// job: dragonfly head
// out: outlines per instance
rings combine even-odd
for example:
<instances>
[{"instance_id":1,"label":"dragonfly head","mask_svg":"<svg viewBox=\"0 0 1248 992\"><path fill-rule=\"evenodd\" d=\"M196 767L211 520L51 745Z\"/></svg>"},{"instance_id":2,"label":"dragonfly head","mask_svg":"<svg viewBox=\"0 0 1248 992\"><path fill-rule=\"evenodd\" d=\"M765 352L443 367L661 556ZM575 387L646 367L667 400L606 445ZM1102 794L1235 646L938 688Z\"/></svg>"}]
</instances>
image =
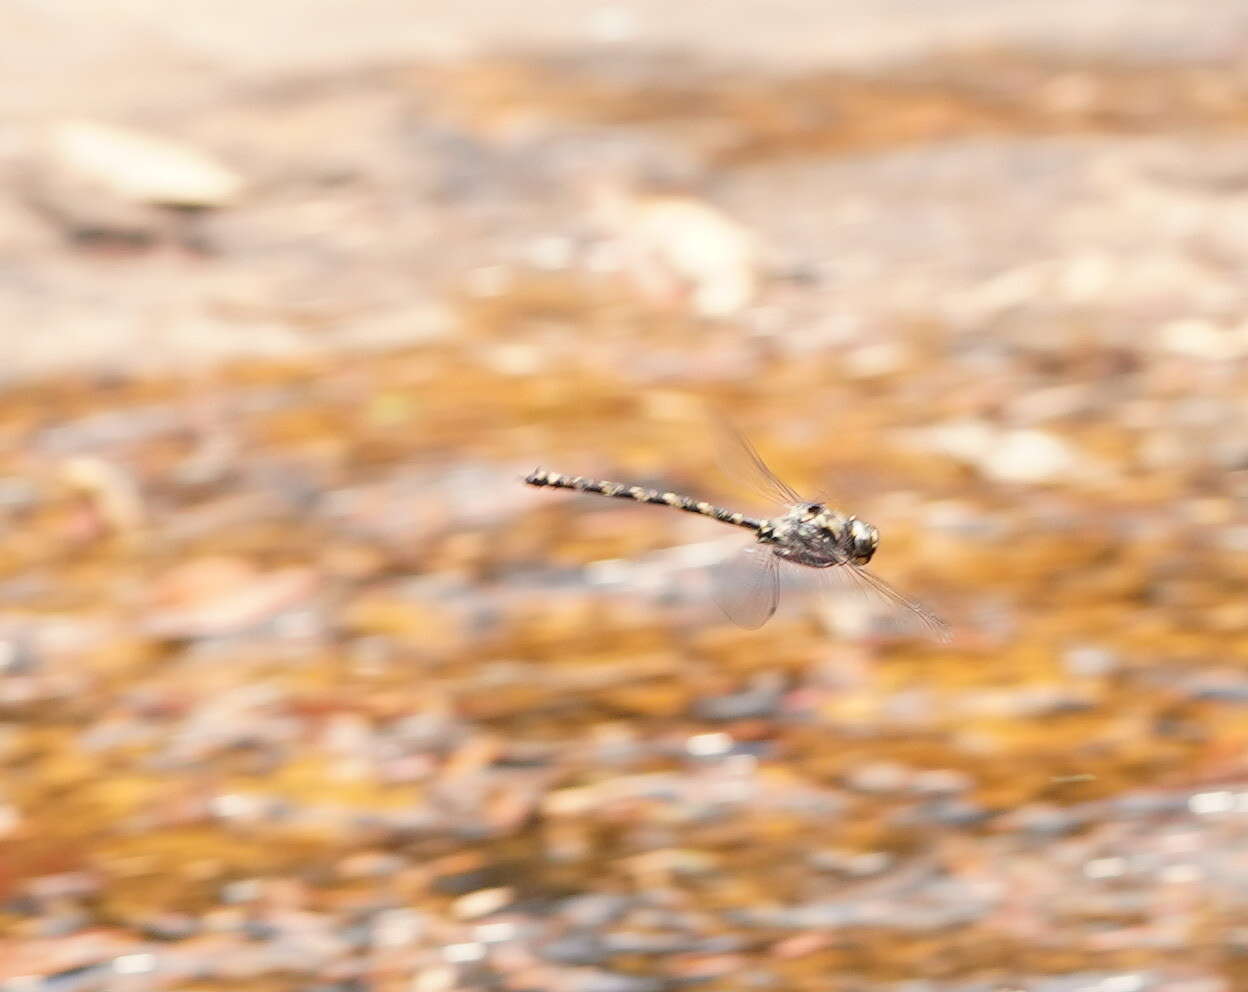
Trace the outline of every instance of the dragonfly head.
<instances>
[{"instance_id":1,"label":"dragonfly head","mask_svg":"<svg viewBox=\"0 0 1248 992\"><path fill-rule=\"evenodd\" d=\"M852 517L848 521L847 533L850 562L857 565L865 565L871 560L878 546L879 538L877 529L871 523Z\"/></svg>"}]
</instances>

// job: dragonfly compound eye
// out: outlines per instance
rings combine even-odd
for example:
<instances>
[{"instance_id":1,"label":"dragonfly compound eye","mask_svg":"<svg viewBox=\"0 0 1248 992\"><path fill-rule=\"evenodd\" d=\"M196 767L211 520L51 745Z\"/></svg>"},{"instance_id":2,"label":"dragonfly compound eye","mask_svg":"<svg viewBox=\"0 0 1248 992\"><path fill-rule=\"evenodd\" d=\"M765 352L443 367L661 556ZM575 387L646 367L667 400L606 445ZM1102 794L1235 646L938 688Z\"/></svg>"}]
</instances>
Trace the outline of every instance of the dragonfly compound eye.
<instances>
[{"instance_id":1,"label":"dragonfly compound eye","mask_svg":"<svg viewBox=\"0 0 1248 992\"><path fill-rule=\"evenodd\" d=\"M864 521L854 518L849 524L850 551L852 560L857 564L864 564L870 561L878 546L879 537L877 529L872 525Z\"/></svg>"}]
</instances>

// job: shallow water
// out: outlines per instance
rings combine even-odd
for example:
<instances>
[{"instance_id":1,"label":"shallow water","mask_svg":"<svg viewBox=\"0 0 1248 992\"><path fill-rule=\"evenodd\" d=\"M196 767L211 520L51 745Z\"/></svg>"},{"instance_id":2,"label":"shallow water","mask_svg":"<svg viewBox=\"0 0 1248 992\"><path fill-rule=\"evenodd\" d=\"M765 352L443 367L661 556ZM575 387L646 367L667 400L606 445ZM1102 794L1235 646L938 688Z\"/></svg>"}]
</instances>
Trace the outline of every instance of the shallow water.
<instances>
[{"instance_id":1,"label":"shallow water","mask_svg":"<svg viewBox=\"0 0 1248 992\"><path fill-rule=\"evenodd\" d=\"M761 78L660 59L481 61L270 94L271 102L208 108L196 125L231 135L278 178L270 192L206 219L206 256L161 238L128 255L58 244L26 262L65 281L24 301L70 327L113 313L141 321L177 296L173 320L294 328L299 347L182 374L154 369L25 379L0 399L0 692L2 977L14 988L519 989L644 992L698 982L713 988L1222 990L1238 987L1248 906L1243 475L1240 193L1242 83L1233 67L1061 65L1009 53L910 67L889 78ZM951 645L886 640L862 614L804 602L755 633L729 627L709 603L703 566L728 548L716 524L651 507L526 489L519 480L534 464L741 501L717 476L709 425L726 408L796 485L833 491L883 532L878 571L950 618ZM603 263L600 248L631 236L593 230L575 190L612 155L691 173L734 218L775 245L754 307L714 320ZM280 165L269 123L307 142L295 164ZM375 127L330 140L367 108Z\"/></svg>"}]
</instances>

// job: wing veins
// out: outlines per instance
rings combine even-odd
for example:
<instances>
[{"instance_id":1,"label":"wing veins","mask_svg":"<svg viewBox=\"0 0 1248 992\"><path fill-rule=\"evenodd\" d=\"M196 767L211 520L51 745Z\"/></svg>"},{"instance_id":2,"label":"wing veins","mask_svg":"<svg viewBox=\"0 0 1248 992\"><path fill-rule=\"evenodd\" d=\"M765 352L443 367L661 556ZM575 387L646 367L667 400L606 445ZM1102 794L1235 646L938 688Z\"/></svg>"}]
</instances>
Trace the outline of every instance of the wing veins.
<instances>
[{"instance_id":1,"label":"wing veins","mask_svg":"<svg viewBox=\"0 0 1248 992\"><path fill-rule=\"evenodd\" d=\"M750 441L736 427L725 421L720 426L724 436L723 444L725 460L734 455L744 456L745 464L738 468L731 464L725 464L725 469L730 476L747 483L762 496L770 500L791 505L806 502L797 492L774 473Z\"/></svg>"}]
</instances>

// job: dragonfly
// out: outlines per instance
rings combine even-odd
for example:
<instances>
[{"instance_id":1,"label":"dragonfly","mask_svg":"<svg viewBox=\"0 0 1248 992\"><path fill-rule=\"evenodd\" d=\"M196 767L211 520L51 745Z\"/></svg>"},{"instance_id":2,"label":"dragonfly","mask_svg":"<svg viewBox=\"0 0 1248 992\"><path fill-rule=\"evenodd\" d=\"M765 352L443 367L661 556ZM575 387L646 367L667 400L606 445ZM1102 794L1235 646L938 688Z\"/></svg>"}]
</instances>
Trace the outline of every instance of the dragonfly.
<instances>
[{"instance_id":1,"label":"dragonfly","mask_svg":"<svg viewBox=\"0 0 1248 992\"><path fill-rule=\"evenodd\" d=\"M730 621L746 629L759 629L777 612L782 588L813 583L830 590L855 589L871 602L882 607L903 627L941 641L949 640L949 627L941 618L902 594L866 567L879 549L879 533L875 525L831 507L825 499L805 499L771 470L751 442L734 428L725 428L724 451L730 474L750 484L753 491L775 506L775 516L757 517L674 492L536 469L523 479L530 486L558 488L664 506L706 517L751 532L754 540L713 568L712 591L719 606Z\"/></svg>"}]
</instances>

